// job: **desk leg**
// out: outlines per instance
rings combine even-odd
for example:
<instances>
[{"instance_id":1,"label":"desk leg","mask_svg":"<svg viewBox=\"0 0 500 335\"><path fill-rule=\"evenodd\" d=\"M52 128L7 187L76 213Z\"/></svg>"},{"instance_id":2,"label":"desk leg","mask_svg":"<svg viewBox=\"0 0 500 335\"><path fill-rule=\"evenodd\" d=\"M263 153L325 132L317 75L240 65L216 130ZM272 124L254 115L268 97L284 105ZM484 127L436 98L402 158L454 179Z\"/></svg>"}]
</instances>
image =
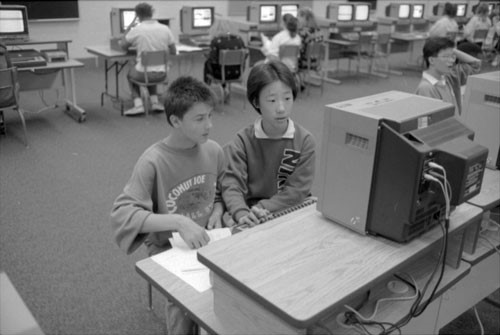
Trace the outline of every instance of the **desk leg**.
<instances>
[{"instance_id":1,"label":"desk leg","mask_svg":"<svg viewBox=\"0 0 500 335\"><path fill-rule=\"evenodd\" d=\"M121 115L123 115L124 109L124 105L123 101L119 96L119 75L125 66L127 65L128 61L121 63L118 61L113 61L111 65L108 64L108 60L106 58L104 63L105 71L104 73L105 77L105 90L101 94L101 107L104 103L104 96L108 96L112 102L120 102L120 107ZM109 93L109 73L114 67L115 73L115 95Z\"/></svg>"},{"instance_id":2,"label":"desk leg","mask_svg":"<svg viewBox=\"0 0 500 335\"><path fill-rule=\"evenodd\" d=\"M77 105L76 99L75 84L74 74L74 70L74 68L66 69L70 72L67 74L67 71L63 71L63 84L65 92L66 102L66 112L75 119L79 122L85 121L86 117L86 112L82 108ZM70 75L69 76L69 80L71 87L71 95L70 100L68 99L67 88L67 84L66 75Z\"/></svg>"}]
</instances>

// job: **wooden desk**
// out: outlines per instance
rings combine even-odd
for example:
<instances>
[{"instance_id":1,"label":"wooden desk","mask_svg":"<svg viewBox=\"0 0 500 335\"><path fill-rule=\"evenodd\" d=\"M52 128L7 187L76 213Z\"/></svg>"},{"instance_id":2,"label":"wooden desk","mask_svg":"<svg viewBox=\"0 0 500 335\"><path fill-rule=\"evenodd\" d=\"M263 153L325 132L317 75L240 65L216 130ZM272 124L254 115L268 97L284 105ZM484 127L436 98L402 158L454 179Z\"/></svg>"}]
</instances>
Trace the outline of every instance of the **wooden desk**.
<instances>
[{"instance_id":1,"label":"wooden desk","mask_svg":"<svg viewBox=\"0 0 500 335\"><path fill-rule=\"evenodd\" d=\"M85 110L78 106L76 99L76 90L74 68L83 67L84 64L69 57L69 50L68 45L72 40L32 40L24 42L7 43L8 46L24 47L26 46L43 45L52 44L59 50L66 52L69 60L62 62L51 62L44 66L40 66L24 68L18 68L18 78L20 85L20 91L37 90L50 88L50 76L55 72L62 71L62 82L64 90L66 107L65 111L79 122L85 121L86 115ZM67 87L69 83L70 88Z\"/></svg>"},{"instance_id":2,"label":"wooden desk","mask_svg":"<svg viewBox=\"0 0 500 335\"><path fill-rule=\"evenodd\" d=\"M98 59L104 59L105 90L101 94L101 106L103 106L105 96L109 97L114 102L118 102L120 105L120 109L122 116L124 111L124 102L119 93L119 75L125 66L131 61L135 60L136 54L132 52L111 49L110 45L96 45L94 46L90 46L84 47L88 52L98 57ZM176 45L178 54L173 57L177 58L183 55L192 55L198 53L202 53L206 51L204 48L194 47L181 44ZM115 92L113 95L109 90L109 81L108 72L114 69ZM177 74L181 75L181 64L179 64L178 69L179 73Z\"/></svg>"}]
</instances>

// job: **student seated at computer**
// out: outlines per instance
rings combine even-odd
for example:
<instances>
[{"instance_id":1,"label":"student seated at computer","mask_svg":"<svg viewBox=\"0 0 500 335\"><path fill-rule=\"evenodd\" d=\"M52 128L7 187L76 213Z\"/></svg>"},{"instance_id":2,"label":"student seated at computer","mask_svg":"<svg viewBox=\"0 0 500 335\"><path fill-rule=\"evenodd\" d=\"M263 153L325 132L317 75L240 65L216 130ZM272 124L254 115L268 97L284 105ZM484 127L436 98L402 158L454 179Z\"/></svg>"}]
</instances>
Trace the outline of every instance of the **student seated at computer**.
<instances>
[{"instance_id":1,"label":"student seated at computer","mask_svg":"<svg viewBox=\"0 0 500 335\"><path fill-rule=\"evenodd\" d=\"M475 43L474 39L474 35L477 30L488 30L492 25L490 18L488 16L489 12L488 3L480 3L477 7L474 15L470 18L469 22L465 25L463 30L464 32L464 38L468 41ZM477 42L478 45L481 46L483 42Z\"/></svg>"},{"instance_id":2,"label":"student seated at computer","mask_svg":"<svg viewBox=\"0 0 500 335\"><path fill-rule=\"evenodd\" d=\"M141 53L147 51L152 51L167 50L172 54L176 55L175 39L170 29L166 26L153 19L153 7L146 3L139 3L135 8L136 18L140 23L125 34L121 42L122 48L127 49L131 47L136 48L137 56L135 66L131 66L128 75L129 83L134 103L134 107L124 112L124 115L135 115L144 113L144 109L143 102L140 96L140 88L129 79L145 82L145 74L144 69L141 63ZM149 68L148 79L153 82L162 80L165 76L167 70L164 65L160 65ZM159 103L157 92L157 87L154 85L148 87L151 101L152 109L161 111L165 108Z\"/></svg>"},{"instance_id":3,"label":"student seated at computer","mask_svg":"<svg viewBox=\"0 0 500 335\"><path fill-rule=\"evenodd\" d=\"M433 98L452 103L455 107L455 115L459 116L462 112L462 105L461 86L466 84L467 77L472 74L479 73L481 66L481 60L471 55L481 51L477 45L470 43L463 43L456 50L454 47L454 42L446 37L432 37L426 40L423 49L423 57L427 67L417 88L416 94ZM476 47L476 50L470 47Z\"/></svg>"},{"instance_id":4,"label":"student seated at computer","mask_svg":"<svg viewBox=\"0 0 500 335\"><path fill-rule=\"evenodd\" d=\"M451 34L458 33L459 28L457 23L455 19L457 11L457 6L447 2L444 6L443 12L443 16L433 24L429 31L429 37L449 37Z\"/></svg>"},{"instance_id":5,"label":"student seated at computer","mask_svg":"<svg viewBox=\"0 0 500 335\"><path fill-rule=\"evenodd\" d=\"M279 50L282 45L294 45L301 46L301 38L298 33L298 22L297 18L290 14L285 14L282 19L283 25L283 29L279 32L270 40L263 34L261 34L263 45L261 49L262 53L266 56L266 61L275 60L279 60ZM297 63L293 60L281 59L293 72L297 71L293 64Z\"/></svg>"},{"instance_id":6,"label":"student seated at computer","mask_svg":"<svg viewBox=\"0 0 500 335\"><path fill-rule=\"evenodd\" d=\"M219 50L237 50L246 48L244 42L240 36L232 33L228 22L224 20L216 20L213 24L209 31L209 36L211 36L210 50L207 56L207 59L204 65L204 80L206 84L211 84L210 76L218 79L222 79L221 66L219 63ZM241 77L240 76L240 65L231 65L224 68L226 69L225 78L229 80ZM225 86L223 83L223 87L225 90Z\"/></svg>"}]
</instances>

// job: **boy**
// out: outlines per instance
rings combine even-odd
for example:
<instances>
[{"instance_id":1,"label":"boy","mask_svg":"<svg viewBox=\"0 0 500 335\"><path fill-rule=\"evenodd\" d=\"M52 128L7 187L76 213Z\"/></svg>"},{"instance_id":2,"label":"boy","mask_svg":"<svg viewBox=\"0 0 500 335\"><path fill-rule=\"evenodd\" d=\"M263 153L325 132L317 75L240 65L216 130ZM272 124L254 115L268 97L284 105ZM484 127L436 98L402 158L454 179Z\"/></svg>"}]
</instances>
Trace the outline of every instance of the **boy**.
<instances>
[{"instance_id":1,"label":"boy","mask_svg":"<svg viewBox=\"0 0 500 335\"><path fill-rule=\"evenodd\" d=\"M236 224L253 226L269 213L281 210L301 203L310 193L315 171L315 142L313 137L306 129L292 121L290 117L297 90L293 74L285 64L279 61L257 64L251 69L247 82L247 99L261 116L251 125L239 131L235 139L223 148L228 162L228 167L222 186L224 201Z\"/></svg>"},{"instance_id":2,"label":"boy","mask_svg":"<svg viewBox=\"0 0 500 335\"><path fill-rule=\"evenodd\" d=\"M135 8L136 17L139 21L139 24L127 32L120 44L122 48L126 50L132 46L136 48L137 57L135 66L131 66L128 74L129 84L134 102L134 107L124 112L124 115L128 116L140 114L144 113L144 108L140 93L139 87L129 80L133 79L141 82L145 82L145 74L144 69L141 63L141 54L145 51L152 51L169 50L170 54L175 55L176 53L175 39L169 27L160 23L152 18L153 14L153 10L152 6L146 3L139 3ZM148 67L148 77L150 82L158 82L163 81L166 75L166 70L164 65ZM157 94L157 87L153 85L148 87L152 109L163 111L163 107L159 102Z\"/></svg>"},{"instance_id":3,"label":"boy","mask_svg":"<svg viewBox=\"0 0 500 335\"><path fill-rule=\"evenodd\" d=\"M198 248L208 243L209 238L205 230L220 226L223 209L218 186L225 170L224 150L215 142L208 139L209 131L212 126L211 115L215 105L215 97L207 85L193 77L179 77L169 87L165 96L165 109L168 123L173 127L167 137L148 148L139 159L125 188L115 201L111 214L111 222L117 244L128 254L133 253L144 241L150 256L170 248L169 238L173 231L178 231L186 243L192 248ZM167 300L167 324L168 334L183 334L191 332L193 324L182 311Z\"/></svg>"},{"instance_id":4,"label":"boy","mask_svg":"<svg viewBox=\"0 0 500 335\"><path fill-rule=\"evenodd\" d=\"M455 106L455 115L461 115L462 105L461 86L466 84L466 80L469 75L479 72L481 65L481 60L457 49L454 49L454 42L445 37L431 37L425 43L423 49L423 57L428 69L423 72L422 79L417 88L416 94L442 100L451 103Z\"/></svg>"}]
</instances>

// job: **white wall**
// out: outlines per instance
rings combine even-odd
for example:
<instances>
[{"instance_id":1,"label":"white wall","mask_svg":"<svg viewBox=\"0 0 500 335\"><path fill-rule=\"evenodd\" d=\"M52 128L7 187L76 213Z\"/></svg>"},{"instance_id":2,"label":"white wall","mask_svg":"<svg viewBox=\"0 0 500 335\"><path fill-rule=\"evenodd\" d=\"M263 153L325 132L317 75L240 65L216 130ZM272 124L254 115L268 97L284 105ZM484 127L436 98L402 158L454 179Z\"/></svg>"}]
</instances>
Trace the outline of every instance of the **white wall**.
<instances>
[{"instance_id":1,"label":"white wall","mask_svg":"<svg viewBox=\"0 0 500 335\"><path fill-rule=\"evenodd\" d=\"M111 33L109 14L112 7L121 7L132 8L141 1L111 1L79 0L79 20L75 21L47 22L30 22L30 37L37 40L66 39L73 40L70 44L70 57L75 58L86 58L91 56L84 49L85 46L94 45L107 44ZM155 8L154 17L173 17L174 19L171 23L171 27L175 36L178 36L180 31L179 14L181 8L186 5L193 6L199 5L208 6L206 5L214 6L216 14L227 15L228 10L227 8L228 4L227 0L189 0L183 1L173 0L153 1L145 0Z\"/></svg>"}]
</instances>

